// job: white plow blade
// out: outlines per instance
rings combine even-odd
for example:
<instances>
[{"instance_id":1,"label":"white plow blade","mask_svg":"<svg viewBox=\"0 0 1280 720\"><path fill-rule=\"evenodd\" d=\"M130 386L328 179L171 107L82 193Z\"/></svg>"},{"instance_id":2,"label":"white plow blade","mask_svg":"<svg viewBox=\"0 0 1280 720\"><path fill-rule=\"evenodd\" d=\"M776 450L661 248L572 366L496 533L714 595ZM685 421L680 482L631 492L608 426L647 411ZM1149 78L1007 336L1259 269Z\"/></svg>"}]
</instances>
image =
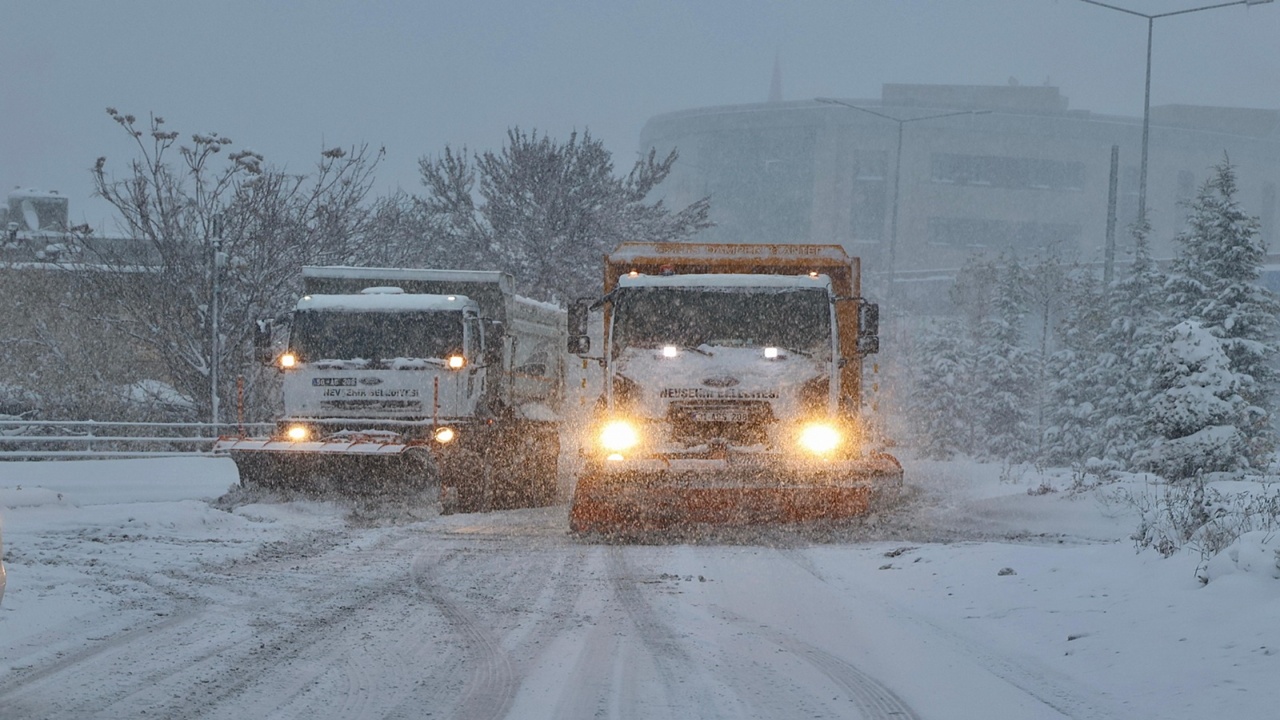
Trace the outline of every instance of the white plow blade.
<instances>
[{"instance_id":1,"label":"white plow blade","mask_svg":"<svg viewBox=\"0 0 1280 720\"><path fill-rule=\"evenodd\" d=\"M256 451L302 453L331 453L380 455L399 454L411 446L401 443L392 443L364 440L301 441L225 438L216 442L213 449L215 453L234 451Z\"/></svg>"}]
</instances>

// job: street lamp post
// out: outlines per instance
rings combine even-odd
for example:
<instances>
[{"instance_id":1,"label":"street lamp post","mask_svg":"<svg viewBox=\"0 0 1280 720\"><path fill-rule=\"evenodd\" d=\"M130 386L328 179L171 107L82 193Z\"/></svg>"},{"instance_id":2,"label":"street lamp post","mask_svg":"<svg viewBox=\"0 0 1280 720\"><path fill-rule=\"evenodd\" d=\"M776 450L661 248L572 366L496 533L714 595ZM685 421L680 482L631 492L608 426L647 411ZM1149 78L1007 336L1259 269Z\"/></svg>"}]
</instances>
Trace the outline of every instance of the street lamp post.
<instances>
[{"instance_id":1,"label":"street lamp post","mask_svg":"<svg viewBox=\"0 0 1280 720\"><path fill-rule=\"evenodd\" d=\"M814 99L818 102L841 106L873 115L897 123L897 136L891 216L891 229L888 247L887 268L886 304L892 295L896 266L896 248L899 208L900 174L904 127L908 123L964 115L990 114L991 110L960 111L906 118L900 118L832 98L819 97Z\"/></svg>"},{"instance_id":2,"label":"street lamp post","mask_svg":"<svg viewBox=\"0 0 1280 720\"><path fill-rule=\"evenodd\" d=\"M211 337L210 380L211 422L214 426L213 430L217 433L217 425L220 418L218 378L220 339L219 317L220 313L220 272L225 263L225 252L223 254L221 237L216 234L212 241L211 283L210 330Z\"/></svg>"},{"instance_id":3,"label":"street lamp post","mask_svg":"<svg viewBox=\"0 0 1280 720\"><path fill-rule=\"evenodd\" d=\"M1143 13L1094 0L1080 0L1086 3L1147 19L1148 25L1143 119L1140 168L1138 218L1143 221L1146 217L1146 203L1148 168L1148 152L1153 31L1155 19L1238 5L1250 6L1270 3L1274 0L1239 0L1180 10L1151 14Z\"/></svg>"}]
</instances>

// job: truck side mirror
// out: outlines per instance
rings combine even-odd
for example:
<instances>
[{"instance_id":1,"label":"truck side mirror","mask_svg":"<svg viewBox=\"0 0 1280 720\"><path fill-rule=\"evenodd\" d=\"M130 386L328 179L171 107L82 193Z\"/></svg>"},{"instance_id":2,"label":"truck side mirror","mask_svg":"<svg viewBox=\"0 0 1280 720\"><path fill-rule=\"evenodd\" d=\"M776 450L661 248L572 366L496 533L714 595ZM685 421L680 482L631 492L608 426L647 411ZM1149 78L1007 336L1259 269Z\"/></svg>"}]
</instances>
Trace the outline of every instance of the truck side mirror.
<instances>
[{"instance_id":1,"label":"truck side mirror","mask_svg":"<svg viewBox=\"0 0 1280 720\"><path fill-rule=\"evenodd\" d=\"M274 364L275 356L273 345L273 339L274 321L270 319L260 319L255 322L254 344L255 358L261 364L270 366Z\"/></svg>"},{"instance_id":2,"label":"truck side mirror","mask_svg":"<svg viewBox=\"0 0 1280 720\"><path fill-rule=\"evenodd\" d=\"M587 329L588 325L588 315L592 300L588 298L578 298L571 303L568 309L568 331L567 352L580 356L587 354L590 349L590 340Z\"/></svg>"},{"instance_id":3,"label":"truck side mirror","mask_svg":"<svg viewBox=\"0 0 1280 720\"><path fill-rule=\"evenodd\" d=\"M867 355L879 352L879 306L875 303L864 301L859 302L858 311L858 331L857 346L860 354Z\"/></svg>"}]
</instances>

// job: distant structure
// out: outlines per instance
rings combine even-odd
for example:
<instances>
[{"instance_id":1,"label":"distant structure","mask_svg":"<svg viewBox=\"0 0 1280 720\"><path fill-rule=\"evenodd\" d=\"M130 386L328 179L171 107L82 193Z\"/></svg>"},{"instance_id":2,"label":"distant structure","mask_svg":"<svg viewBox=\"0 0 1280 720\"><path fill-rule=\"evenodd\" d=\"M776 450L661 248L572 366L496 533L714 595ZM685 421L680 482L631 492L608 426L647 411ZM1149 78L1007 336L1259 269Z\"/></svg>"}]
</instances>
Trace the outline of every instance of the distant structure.
<instances>
[{"instance_id":1,"label":"distant structure","mask_svg":"<svg viewBox=\"0 0 1280 720\"><path fill-rule=\"evenodd\" d=\"M782 76L779 53L775 53L775 59L771 81L768 102L773 103L777 103L782 102L783 98L782 93Z\"/></svg>"},{"instance_id":2,"label":"distant structure","mask_svg":"<svg viewBox=\"0 0 1280 720\"><path fill-rule=\"evenodd\" d=\"M1137 210L1141 119L1073 110L1056 87L1020 85L980 86L885 84L879 98L840 101L899 119L949 116L902 123L901 157L898 153L899 123L866 111L810 100L781 102L778 63L770 103L689 109L652 117L641 132L641 147L678 148L679 160L661 189L672 207L711 195L714 226L699 237L712 242L837 243L863 258L874 284L883 285L891 240L899 283L947 277L976 251L1032 254L1049 251L1083 262L1102 262L1104 254L1112 146L1119 146L1116 264L1123 267ZM1261 219L1263 237L1274 247L1277 239L1277 186L1280 182L1280 111L1270 110L1169 105L1151 108L1148 209L1156 255L1169 258L1186 215L1182 203L1193 198L1214 167L1228 157L1237 170L1242 208ZM898 207L896 235L893 231L894 199Z\"/></svg>"},{"instance_id":3,"label":"distant structure","mask_svg":"<svg viewBox=\"0 0 1280 720\"><path fill-rule=\"evenodd\" d=\"M17 188L8 194L6 206L0 207L0 227L9 232L62 232L68 230L69 206L68 198L54 191L43 191Z\"/></svg>"}]
</instances>

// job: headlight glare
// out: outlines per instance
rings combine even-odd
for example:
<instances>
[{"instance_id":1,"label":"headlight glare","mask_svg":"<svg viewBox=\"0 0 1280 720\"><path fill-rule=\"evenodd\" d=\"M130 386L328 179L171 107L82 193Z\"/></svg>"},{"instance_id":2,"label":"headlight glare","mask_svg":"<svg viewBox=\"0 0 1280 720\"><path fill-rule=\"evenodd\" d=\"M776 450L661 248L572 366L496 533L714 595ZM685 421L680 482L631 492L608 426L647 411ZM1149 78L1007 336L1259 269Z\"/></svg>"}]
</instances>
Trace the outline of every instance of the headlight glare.
<instances>
[{"instance_id":1,"label":"headlight glare","mask_svg":"<svg viewBox=\"0 0 1280 720\"><path fill-rule=\"evenodd\" d=\"M816 454L823 454L830 453L838 447L841 441L841 435L838 429L831 424L819 422L808 424L802 429L799 439L800 445L809 452Z\"/></svg>"},{"instance_id":2,"label":"headlight glare","mask_svg":"<svg viewBox=\"0 0 1280 720\"><path fill-rule=\"evenodd\" d=\"M284 369L294 368L297 364L297 357L293 353L287 352L279 356L278 362L280 367Z\"/></svg>"},{"instance_id":3,"label":"headlight glare","mask_svg":"<svg viewBox=\"0 0 1280 720\"><path fill-rule=\"evenodd\" d=\"M310 433L307 427L302 425L293 425L285 432L288 439L294 442L299 442L307 440L310 434Z\"/></svg>"},{"instance_id":4,"label":"headlight glare","mask_svg":"<svg viewBox=\"0 0 1280 720\"><path fill-rule=\"evenodd\" d=\"M434 433L434 439L441 444L447 444L451 442L455 439L456 435L455 431L451 428L447 427L440 427Z\"/></svg>"},{"instance_id":5,"label":"headlight glare","mask_svg":"<svg viewBox=\"0 0 1280 720\"><path fill-rule=\"evenodd\" d=\"M613 452L618 452L630 449L639 444L639 433L633 424L624 420L614 420L605 424L600 433L600 443L604 449Z\"/></svg>"}]
</instances>

